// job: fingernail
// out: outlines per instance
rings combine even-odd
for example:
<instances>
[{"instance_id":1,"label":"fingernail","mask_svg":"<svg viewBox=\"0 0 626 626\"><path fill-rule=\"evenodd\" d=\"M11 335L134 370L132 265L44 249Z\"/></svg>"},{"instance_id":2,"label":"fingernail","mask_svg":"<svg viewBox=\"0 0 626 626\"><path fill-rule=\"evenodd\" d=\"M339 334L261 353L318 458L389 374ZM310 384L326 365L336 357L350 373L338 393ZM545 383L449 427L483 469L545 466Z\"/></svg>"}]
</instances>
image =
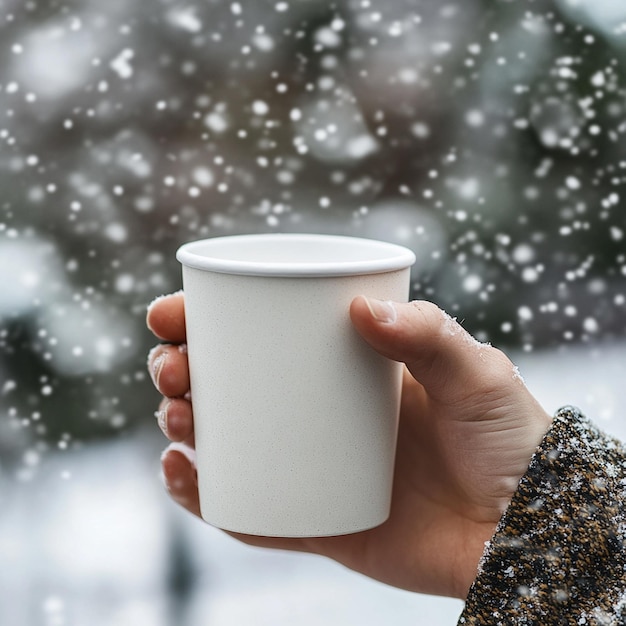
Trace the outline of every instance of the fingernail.
<instances>
[{"instance_id":1,"label":"fingernail","mask_svg":"<svg viewBox=\"0 0 626 626\"><path fill-rule=\"evenodd\" d=\"M163 486L169 494L169 487L167 479L163 471L161 469L158 474L159 478L160 479Z\"/></svg>"},{"instance_id":2,"label":"fingernail","mask_svg":"<svg viewBox=\"0 0 626 626\"><path fill-rule=\"evenodd\" d=\"M155 416L157 420L160 427L164 433L167 433L167 423L168 411L170 404L168 401L164 406L155 412Z\"/></svg>"},{"instance_id":3,"label":"fingernail","mask_svg":"<svg viewBox=\"0 0 626 626\"><path fill-rule=\"evenodd\" d=\"M169 494L171 492L170 486L166 475L163 469L163 465L162 464L159 473L159 477L161 480L163 485ZM162 451L160 457L161 465L169 452L169 448Z\"/></svg>"},{"instance_id":4,"label":"fingernail","mask_svg":"<svg viewBox=\"0 0 626 626\"><path fill-rule=\"evenodd\" d=\"M375 299L365 298L365 301L372 316L378 321L382 323L391 324L395 323L397 319L397 312L394 304L390 301L383 301Z\"/></svg>"},{"instance_id":5,"label":"fingernail","mask_svg":"<svg viewBox=\"0 0 626 626\"><path fill-rule=\"evenodd\" d=\"M162 353L156 357L152 363L150 370L150 373L154 384L157 388L159 385L159 381L162 370L165 363L166 358L166 354Z\"/></svg>"},{"instance_id":6,"label":"fingernail","mask_svg":"<svg viewBox=\"0 0 626 626\"><path fill-rule=\"evenodd\" d=\"M155 304L156 304L161 300L165 298L166 297L162 295L155 298L150 302L146 308L146 325L150 331L154 332L154 331L150 323L150 315L151 311Z\"/></svg>"}]
</instances>

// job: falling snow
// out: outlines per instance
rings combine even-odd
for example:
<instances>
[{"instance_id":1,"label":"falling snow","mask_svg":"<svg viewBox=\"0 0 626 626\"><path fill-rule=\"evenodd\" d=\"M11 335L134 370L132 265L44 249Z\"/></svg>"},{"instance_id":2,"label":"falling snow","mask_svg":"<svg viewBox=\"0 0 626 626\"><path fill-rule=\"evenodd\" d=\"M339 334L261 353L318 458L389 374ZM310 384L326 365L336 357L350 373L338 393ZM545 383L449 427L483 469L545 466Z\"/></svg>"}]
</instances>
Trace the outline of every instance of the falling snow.
<instances>
[{"instance_id":1,"label":"falling snow","mask_svg":"<svg viewBox=\"0 0 626 626\"><path fill-rule=\"evenodd\" d=\"M154 400L143 359L153 340L144 326L146 304L154 297L180 288L180 273L173 252L185 240L246 232L305 231L341 233L395 241L414 250L418 259L411 277L411 297L435 301L480 339L528 354L621 346L626 339L626 210L626 88L623 46L626 24L621 4L609 0L542 3L497 2L488 12L478 0L443 5L436 1L383 4L377 0L341 1L334 4L273 0L268 3L99 3L89 0L77 7L25 2L4 11L5 62L0 76L0 173L4 190L0 207L0 402L7 423L0 424L0 474L32 481L52 450L65 453L101 437L124 437L151 423ZM71 622L72 606L60 589L49 588L31 605L44 624ZM606 386L581 391L598 403L603 417L617 411ZM68 485L82 473L62 467L54 475Z\"/></svg>"},{"instance_id":2,"label":"falling snow","mask_svg":"<svg viewBox=\"0 0 626 626\"><path fill-rule=\"evenodd\" d=\"M134 55L134 51L131 49L124 49L111 61L110 66L121 79L128 79L132 77L133 73L133 66L131 65Z\"/></svg>"}]
</instances>

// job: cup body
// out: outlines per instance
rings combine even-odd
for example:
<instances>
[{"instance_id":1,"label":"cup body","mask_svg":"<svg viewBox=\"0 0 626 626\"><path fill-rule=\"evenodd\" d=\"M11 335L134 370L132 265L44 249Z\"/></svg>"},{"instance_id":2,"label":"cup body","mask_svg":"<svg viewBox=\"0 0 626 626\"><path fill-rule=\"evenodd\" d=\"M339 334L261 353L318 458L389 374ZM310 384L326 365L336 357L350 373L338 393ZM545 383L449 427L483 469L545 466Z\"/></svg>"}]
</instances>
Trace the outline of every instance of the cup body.
<instances>
[{"instance_id":1,"label":"cup body","mask_svg":"<svg viewBox=\"0 0 626 626\"><path fill-rule=\"evenodd\" d=\"M380 247L388 246L390 257L400 247L350 238L308 235L251 235L193 242L178 250L182 265L201 515L208 523L228 531L267 536L324 536L356 532L379 525L389 516L394 465L402 366L375 353L353 329L349 316L350 301L359 294L386 300L407 301L413 253L400 254L393 263L381 259ZM356 244L361 247L356 262L352 251L347 261L340 248ZM367 265L368 246L376 247L377 262ZM218 259L210 257L218 247Z\"/></svg>"}]
</instances>

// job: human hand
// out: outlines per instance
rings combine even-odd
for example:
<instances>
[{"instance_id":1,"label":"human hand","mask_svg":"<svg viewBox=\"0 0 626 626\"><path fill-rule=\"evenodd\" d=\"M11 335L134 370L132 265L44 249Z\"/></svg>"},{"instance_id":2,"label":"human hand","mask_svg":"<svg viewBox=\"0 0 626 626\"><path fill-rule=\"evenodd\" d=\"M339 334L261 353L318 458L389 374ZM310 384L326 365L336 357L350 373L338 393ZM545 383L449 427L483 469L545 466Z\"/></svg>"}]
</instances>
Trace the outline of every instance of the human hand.
<instances>
[{"instance_id":1,"label":"human hand","mask_svg":"<svg viewBox=\"0 0 626 626\"><path fill-rule=\"evenodd\" d=\"M461 326L432 303L422 301L405 304L386 303L359 297L353 301L349 312L354 326L371 347L388 358L405 363L396 463L390 519L377 528L349 535L317 538L271 538L228 533L251 545L311 552L328 556L352 569L394 586L423 593L465 598L476 573L485 542L489 540L535 450L552 421L530 393L512 363L501 351L473 339ZM179 445L166 449L162 459L164 477L172 498L195 515L200 515L195 467L193 461L193 415L189 396L189 373L185 349L184 296L180 293L155 300L148 310L147 324L157 337L169 343L159 345L150 352L149 367L154 383L164 397L156 416L166 436Z\"/></svg>"}]
</instances>

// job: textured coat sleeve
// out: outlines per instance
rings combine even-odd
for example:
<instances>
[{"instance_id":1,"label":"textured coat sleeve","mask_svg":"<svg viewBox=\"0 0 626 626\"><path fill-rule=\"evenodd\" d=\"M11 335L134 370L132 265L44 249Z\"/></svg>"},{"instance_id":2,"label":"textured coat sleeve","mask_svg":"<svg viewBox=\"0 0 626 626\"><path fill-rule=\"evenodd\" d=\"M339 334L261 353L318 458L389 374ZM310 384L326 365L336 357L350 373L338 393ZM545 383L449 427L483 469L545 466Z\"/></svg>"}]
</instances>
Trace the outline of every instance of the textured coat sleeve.
<instances>
[{"instance_id":1,"label":"textured coat sleeve","mask_svg":"<svg viewBox=\"0 0 626 626\"><path fill-rule=\"evenodd\" d=\"M558 412L549 431L534 456L491 540L487 545L479 567L479 573L470 590L459 624L496 626L525 625L547 626L556 625L612 626L626 623L626 449L623 444L601 432L575 408L565 407Z\"/></svg>"}]
</instances>

